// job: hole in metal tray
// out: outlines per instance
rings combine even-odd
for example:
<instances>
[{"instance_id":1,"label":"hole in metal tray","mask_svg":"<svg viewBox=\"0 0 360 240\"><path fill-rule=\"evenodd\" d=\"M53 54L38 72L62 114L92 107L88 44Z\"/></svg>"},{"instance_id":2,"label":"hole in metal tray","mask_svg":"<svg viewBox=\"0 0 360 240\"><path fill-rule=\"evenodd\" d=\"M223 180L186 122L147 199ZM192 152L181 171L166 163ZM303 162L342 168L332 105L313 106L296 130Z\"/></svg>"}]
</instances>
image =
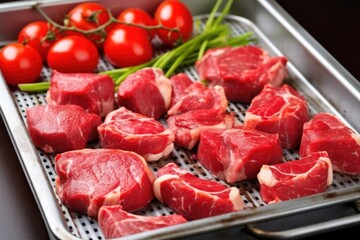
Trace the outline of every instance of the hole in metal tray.
<instances>
[{"instance_id":1,"label":"hole in metal tray","mask_svg":"<svg viewBox=\"0 0 360 240\"><path fill-rule=\"evenodd\" d=\"M200 178L216 180L230 187L230 185L213 177L210 172L201 165L194 157L195 152L191 152L180 148L175 148L170 156L157 162L149 163L150 166L155 173L160 168L169 162L174 162L181 167ZM59 208L61 208L69 232L77 237L85 239L104 239L102 234L96 221L80 214L68 211L66 207L58 200ZM259 189L256 179L252 180L239 182L232 185L239 188L247 209L259 207L266 205L261 199L258 189ZM46 93L35 94L31 94L18 91L13 91L13 96L23 119L26 125L25 109L37 105L46 104ZM259 39L259 45L274 55L274 52L266 43L262 37L257 35L257 30L255 31L246 21L242 23L241 18L237 19L230 18L225 21L231 27L233 35L239 35L251 30L255 37ZM331 190L360 185L359 177L334 173L334 183L327 189ZM41 162L50 182L55 195L55 180L56 174L53 159L54 156L48 155L38 151ZM137 212L137 214L146 215L156 215L154 216L174 214L173 212L164 205L156 200L153 200L150 204L143 209ZM246 110L248 105L229 103L228 111L234 112L237 120L242 123L244 119ZM198 76L193 66L188 66L179 70L179 72L185 72L193 81L198 81ZM283 160L286 161L293 159L298 159L298 152L283 150ZM99 71L114 69L106 60L102 59L99 63L98 68ZM44 67L41 76L44 80L50 80L50 70ZM328 109L320 109L312 107L309 102L310 109L312 113L316 112L316 109L325 111ZM307 93L297 89L306 97ZM290 78L296 77L290 71ZM292 79L288 79L291 86ZM202 18L204 23L206 18Z\"/></svg>"}]
</instances>

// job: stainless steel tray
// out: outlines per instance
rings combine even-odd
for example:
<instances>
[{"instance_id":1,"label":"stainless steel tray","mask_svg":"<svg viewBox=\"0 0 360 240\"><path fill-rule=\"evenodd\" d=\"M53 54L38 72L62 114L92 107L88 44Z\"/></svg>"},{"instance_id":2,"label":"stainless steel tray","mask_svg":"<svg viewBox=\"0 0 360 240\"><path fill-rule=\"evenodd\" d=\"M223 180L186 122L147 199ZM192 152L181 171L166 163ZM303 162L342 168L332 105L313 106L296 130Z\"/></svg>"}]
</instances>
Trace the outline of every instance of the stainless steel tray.
<instances>
[{"instance_id":1,"label":"stainless steel tray","mask_svg":"<svg viewBox=\"0 0 360 240\"><path fill-rule=\"evenodd\" d=\"M235 36L250 30L259 41L258 45L269 51L273 55L285 55L289 60L287 67L290 74L286 81L304 95L308 100L311 113L322 111L330 112L338 116L358 133L360 132L359 112L356 107L360 104L360 84L310 36L273 1L238 0L234 2L231 14L226 19L226 23L230 25ZM319 232L360 223L360 215L356 214L358 209L356 203L360 198L360 176L351 176L335 173L333 183L325 193L271 205L267 205L262 201L258 191L258 185L255 180L239 182L233 185L239 188L247 208L243 211L194 221L188 223L147 232L130 236L125 239L161 239L194 237L198 234L207 234L211 238L210 232L223 231L227 234L240 235L246 233L262 237L286 238L310 235ZM57 198L54 189L55 173L53 156L45 154L34 147L28 135L24 119L26 108L40 104L46 104L45 94L29 94L8 88L0 75L0 99L1 113L24 171L44 219L50 238L55 239L104 239L96 221L83 215L68 211ZM16 34L25 23L42 18L31 7L35 2L28 1L16 3L10 3L0 7L0 22L4 22L10 16L19 16L16 21L0 26L0 43L3 44L16 38ZM176 148L169 158L150 164L154 171L170 161L175 161L184 168L201 178L214 179L209 172L193 159L191 152ZM80 1L43 1L43 7L51 17L58 16L59 12L65 12ZM214 1L184 1L198 18L204 20ZM153 202L137 214L152 215L171 214L171 210L157 201ZM151 12L159 1L134 0L136 1L120 1L122 7L143 6ZM237 119L243 121L247 105L230 103L228 110L235 112ZM342 219L328 220L324 214L329 209L343 212ZM198 79L197 74L193 67L189 66L179 70L188 74L194 79ZM292 159L299 156L296 151L284 151L284 160ZM103 59L97 67L101 71L112 67ZM44 67L42 74L43 79L50 79L50 71ZM105 6L119 5L119 1L102 1ZM310 216L315 221L300 221ZM325 217L316 218L319 212ZM344 211L345 206L350 210Z\"/></svg>"}]
</instances>

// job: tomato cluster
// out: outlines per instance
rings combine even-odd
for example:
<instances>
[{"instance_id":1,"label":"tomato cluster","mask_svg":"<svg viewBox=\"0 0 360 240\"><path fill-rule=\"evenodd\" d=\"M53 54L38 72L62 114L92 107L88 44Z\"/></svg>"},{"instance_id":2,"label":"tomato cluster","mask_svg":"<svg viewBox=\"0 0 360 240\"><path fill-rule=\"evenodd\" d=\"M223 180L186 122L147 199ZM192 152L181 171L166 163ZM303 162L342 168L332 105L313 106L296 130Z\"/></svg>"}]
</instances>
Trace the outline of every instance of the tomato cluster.
<instances>
[{"instance_id":1,"label":"tomato cluster","mask_svg":"<svg viewBox=\"0 0 360 240\"><path fill-rule=\"evenodd\" d=\"M153 56L152 39L157 36L165 45L172 47L189 39L192 35L193 21L191 13L185 4L177 0L164 0L157 8L153 16L139 8L129 8L124 10L115 18L109 10L99 3L89 2L78 4L68 12L64 21L64 25L58 25L52 22L42 21L31 22L22 28L18 35L18 42L9 44L0 50L0 68L7 83L14 86L20 83L31 83L37 81L44 65L58 71L66 73L85 72L95 72L101 52L114 67L126 67L140 64L149 61Z\"/></svg>"}]
</instances>

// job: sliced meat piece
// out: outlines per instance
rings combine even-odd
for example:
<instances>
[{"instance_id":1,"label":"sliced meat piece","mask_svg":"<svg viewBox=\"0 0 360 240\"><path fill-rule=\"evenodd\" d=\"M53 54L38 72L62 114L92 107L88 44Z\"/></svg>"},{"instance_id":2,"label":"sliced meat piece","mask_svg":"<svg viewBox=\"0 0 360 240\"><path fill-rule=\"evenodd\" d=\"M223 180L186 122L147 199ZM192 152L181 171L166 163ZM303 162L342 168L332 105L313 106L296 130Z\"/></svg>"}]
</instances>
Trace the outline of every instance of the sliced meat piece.
<instances>
[{"instance_id":1,"label":"sliced meat piece","mask_svg":"<svg viewBox=\"0 0 360 240\"><path fill-rule=\"evenodd\" d=\"M97 128L102 122L101 118L99 115L86 112L84 109L77 105L40 105L26 109L26 118L29 134L35 146L43 151L47 153L56 153L84 148L88 142L98 137Z\"/></svg>"},{"instance_id":2,"label":"sliced meat piece","mask_svg":"<svg viewBox=\"0 0 360 240\"><path fill-rule=\"evenodd\" d=\"M195 110L206 109L211 109L216 110L222 113L226 111L228 104L223 87L219 86L215 86L211 88L209 88L198 82L195 82L187 88L185 94L180 98L176 104L171 107L168 111L168 115L173 115L185 113L189 111Z\"/></svg>"},{"instance_id":3,"label":"sliced meat piece","mask_svg":"<svg viewBox=\"0 0 360 240\"><path fill-rule=\"evenodd\" d=\"M64 205L73 211L88 215L89 217L96 218L100 207L107 205L121 205L125 211L134 211L142 208L148 204L154 197L152 188L153 182L155 177L142 157L133 152L116 149L84 149L71 151L56 155L55 160L55 165L57 174L55 185L57 194Z\"/></svg>"},{"instance_id":4,"label":"sliced meat piece","mask_svg":"<svg viewBox=\"0 0 360 240\"><path fill-rule=\"evenodd\" d=\"M121 206L117 205L118 206L104 206L100 208L98 216L98 220L99 226L102 232L106 239L111 238L115 238L127 236L134 234L148 231L165 227L179 224L187 222L185 218L180 215L175 214L166 216L141 216L130 213L123 210Z\"/></svg>"},{"instance_id":5,"label":"sliced meat piece","mask_svg":"<svg viewBox=\"0 0 360 240\"><path fill-rule=\"evenodd\" d=\"M235 102L250 103L253 98L259 93L266 84L270 84L274 86L280 86L287 74L286 67L287 59L284 57L271 57L266 51L259 47L253 46L243 46L239 47L227 47L210 49L204 54L203 58L196 62L195 66L201 79L209 82L210 86L219 85L224 87L227 99L230 101Z\"/></svg>"},{"instance_id":6,"label":"sliced meat piece","mask_svg":"<svg viewBox=\"0 0 360 240\"><path fill-rule=\"evenodd\" d=\"M100 145L105 148L119 149L133 151L144 157L146 161L155 161L170 154L174 147L175 136L171 130L166 128L159 122L153 118L147 117L141 114L132 112L124 107L122 107L108 114L103 124L98 127L100 141Z\"/></svg>"},{"instance_id":7,"label":"sliced meat piece","mask_svg":"<svg viewBox=\"0 0 360 240\"><path fill-rule=\"evenodd\" d=\"M257 177L260 184L260 193L264 202L269 203L276 203L282 201L303 197L323 192L325 192L327 187L332 184L333 178L333 172L332 165L327 152L317 152L301 159L273 165L263 165Z\"/></svg>"},{"instance_id":8,"label":"sliced meat piece","mask_svg":"<svg viewBox=\"0 0 360 240\"><path fill-rule=\"evenodd\" d=\"M233 183L237 181L255 178L263 164L271 164L280 163L282 160L282 150L280 144L279 138L277 134L271 134L255 130L247 130L240 128L232 128L234 129L220 130L206 130L201 132L197 155L200 163L220 179L225 180L229 183Z\"/></svg>"},{"instance_id":9,"label":"sliced meat piece","mask_svg":"<svg viewBox=\"0 0 360 240\"><path fill-rule=\"evenodd\" d=\"M274 87L270 85L266 85L259 95L256 96L252 101L245 115L244 126L245 129L254 129L270 133L278 133L280 138L281 146L286 149L294 149L299 147L304 123L310 120L310 116L306 100L303 96L294 89L288 85L285 84L280 87Z\"/></svg>"},{"instance_id":10,"label":"sliced meat piece","mask_svg":"<svg viewBox=\"0 0 360 240\"><path fill-rule=\"evenodd\" d=\"M190 150L194 148L198 142L200 138L200 133L205 129L225 129L230 128L234 126L235 120L233 114L219 113L219 111L211 109L203 109L199 110L189 111L182 114L171 116L167 119L167 124L170 130L174 131L175 137L175 145L181 147L185 148Z\"/></svg>"},{"instance_id":11,"label":"sliced meat piece","mask_svg":"<svg viewBox=\"0 0 360 240\"><path fill-rule=\"evenodd\" d=\"M201 179L189 173L185 170L181 169L174 163L170 163L158 170L157 177L154 183L154 192L157 199L165 204L176 213L182 215L188 220L198 219L222 214L241 210L245 207L239 191L236 187L229 188L215 181Z\"/></svg>"},{"instance_id":12,"label":"sliced meat piece","mask_svg":"<svg viewBox=\"0 0 360 240\"><path fill-rule=\"evenodd\" d=\"M194 82L184 73L179 73L174 75L170 78L171 86L172 84L171 106L172 106L180 100L183 95L187 94L187 93L186 89Z\"/></svg>"},{"instance_id":13,"label":"sliced meat piece","mask_svg":"<svg viewBox=\"0 0 360 240\"><path fill-rule=\"evenodd\" d=\"M328 113L323 112L315 114L311 120L304 124L303 133L299 152L300 156L304 157L318 151L326 151L333 165L333 169L338 172L353 175L360 174L360 136L354 132L351 128L346 125L337 117Z\"/></svg>"},{"instance_id":14,"label":"sliced meat piece","mask_svg":"<svg viewBox=\"0 0 360 240\"><path fill-rule=\"evenodd\" d=\"M113 81L109 76L92 73L60 73L54 70L50 83L50 87L47 93L46 99L48 104L53 105L65 105L69 104L74 105L78 105L85 109L88 112L97 114L103 117L105 116L114 109L114 88L115 86Z\"/></svg>"},{"instance_id":15,"label":"sliced meat piece","mask_svg":"<svg viewBox=\"0 0 360 240\"><path fill-rule=\"evenodd\" d=\"M152 118L158 119L164 115L169 108L171 103L171 95L172 89L170 80L166 77L164 75L162 70L157 68L144 68L134 73L129 75L119 87L118 92L118 102L120 106L123 106L130 110Z\"/></svg>"}]
</instances>

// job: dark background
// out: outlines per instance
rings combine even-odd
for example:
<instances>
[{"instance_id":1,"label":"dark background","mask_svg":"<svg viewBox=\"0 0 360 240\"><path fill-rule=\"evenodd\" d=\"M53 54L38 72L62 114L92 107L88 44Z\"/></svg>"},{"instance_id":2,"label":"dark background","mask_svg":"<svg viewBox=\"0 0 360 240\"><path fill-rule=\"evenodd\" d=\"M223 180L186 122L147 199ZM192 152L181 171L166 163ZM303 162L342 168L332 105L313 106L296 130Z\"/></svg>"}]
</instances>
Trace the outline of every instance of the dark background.
<instances>
[{"instance_id":1,"label":"dark background","mask_svg":"<svg viewBox=\"0 0 360 240\"><path fill-rule=\"evenodd\" d=\"M360 82L360 1L340 0L275 0L307 31L337 60Z\"/></svg>"},{"instance_id":2,"label":"dark background","mask_svg":"<svg viewBox=\"0 0 360 240\"><path fill-rule=\"evenodd\" d=\"M356 78L360 81L360 19L359 15L360 9L358 1L342 0L275 0L332 55ZM12 158L6 156L15 156L15 152L5 128L3 121L0 119L0 133L1 137L0 160L0 187L1 191L0 196L0 239L24 239L35 240L48 239L47 233L44 223L19 162ZM359 226L336 232L347 239L356 239L353 233ZM335 232L331 232L320 236L316 236L312 239L331 237Z\"/></svg>"}]
</instances>

